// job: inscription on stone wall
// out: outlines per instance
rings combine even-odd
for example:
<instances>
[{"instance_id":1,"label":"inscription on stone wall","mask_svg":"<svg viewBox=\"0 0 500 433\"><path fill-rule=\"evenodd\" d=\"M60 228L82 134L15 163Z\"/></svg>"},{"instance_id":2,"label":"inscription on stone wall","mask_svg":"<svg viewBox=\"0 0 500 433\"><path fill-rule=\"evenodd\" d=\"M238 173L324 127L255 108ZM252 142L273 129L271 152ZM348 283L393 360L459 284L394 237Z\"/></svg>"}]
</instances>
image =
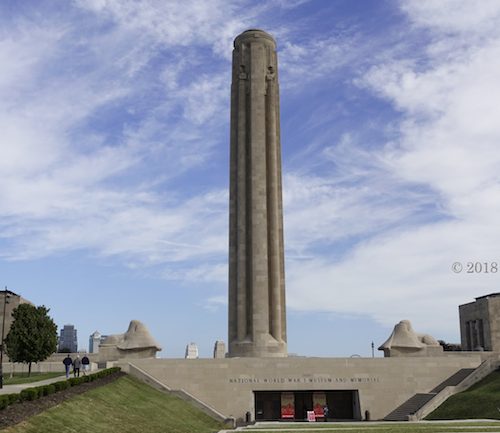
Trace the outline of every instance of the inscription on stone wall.
<instances>
[{"instance_id":1,"label":"inscription on stone wall","mask_svg":"<svg viewBox=\"0 0 500 433\"><path fill-rule=\"evenodd\" d=\"M336 377L326 376L324 377L234 377L228 379L229 383L236 384L332 384L336 383L349 384L374 383L380 382L380 377Z\"/></svg>"}]
</instances>

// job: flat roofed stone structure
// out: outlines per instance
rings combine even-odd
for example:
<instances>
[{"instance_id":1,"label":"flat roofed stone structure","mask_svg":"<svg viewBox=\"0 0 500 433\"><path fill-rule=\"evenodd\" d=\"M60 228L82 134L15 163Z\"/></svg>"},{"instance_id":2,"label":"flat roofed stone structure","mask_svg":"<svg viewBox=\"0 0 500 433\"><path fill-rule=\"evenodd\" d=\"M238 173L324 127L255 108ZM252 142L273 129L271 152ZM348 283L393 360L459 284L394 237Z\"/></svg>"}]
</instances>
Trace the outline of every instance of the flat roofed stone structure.
<instances>
[{"instance_id":1,"label":"flat roofed stone structure","mask_svg":"<svg viewBox=\"0 0 500 433\"><path fill-rule=\"evenodd\" d=\"M500 351L500 293L494 293L479 297L473 302L461 305L459 307L460 326L462 350L467 351Z\"/></svg>"},{"instance_id":2,"label":"flat roofed stone structure","mask_svg":"<svg viewBox=\"0 0 500 433\"><path fill-rule=\"evenodd\" d=\"M242 33L234 40L231 97L230 194L229 272L229 357L283 357L287 355L284 264L282 196L278 69L275 40L265 31L252 29Z\"/></svg>"}]
</instances>

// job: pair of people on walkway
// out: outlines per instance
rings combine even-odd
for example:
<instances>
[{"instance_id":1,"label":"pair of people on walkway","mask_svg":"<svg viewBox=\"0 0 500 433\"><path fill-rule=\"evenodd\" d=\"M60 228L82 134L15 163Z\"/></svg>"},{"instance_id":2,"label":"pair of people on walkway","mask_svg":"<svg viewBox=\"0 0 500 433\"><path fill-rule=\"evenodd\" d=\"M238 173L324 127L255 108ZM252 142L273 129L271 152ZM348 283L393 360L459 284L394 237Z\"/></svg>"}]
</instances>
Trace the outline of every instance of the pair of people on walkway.
<instances>
[{"instance_id":1,"label":"pair of people on walkway","mask_svg":"<svg viewBox=\"0 0 500 433\"><path fill-rule=\"evenodd\" d=\"M65 366L66 378L69 378L71 365L73 365L73 371L74 377L80 377L80 370L83 365L83 375L87 375L86 374L89 368L90 362L89 358L85 355L81 360L78 354L74 361L69 354L64 358L63 363Z\"/></svg>"}]
</instances>

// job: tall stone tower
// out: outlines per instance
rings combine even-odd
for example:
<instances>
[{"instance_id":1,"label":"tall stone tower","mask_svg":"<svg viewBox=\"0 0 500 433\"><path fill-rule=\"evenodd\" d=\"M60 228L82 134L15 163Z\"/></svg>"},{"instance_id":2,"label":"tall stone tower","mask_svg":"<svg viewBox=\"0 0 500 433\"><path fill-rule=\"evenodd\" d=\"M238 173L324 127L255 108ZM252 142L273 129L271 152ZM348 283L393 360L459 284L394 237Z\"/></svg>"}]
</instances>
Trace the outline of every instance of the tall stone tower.
<instances>
[{"instance_id":1,"label":"tall stone tower","mask_svg":"<svg viewBox=\"0 0 500 433\"><path fill-rule=\"evenodd\" d=\"M272 36L263 31L251 29L242 33L234 41L231 97L230 206L229 261L229 357L287 357L284 264L281 158L279 115L279 92L276 44Z\"/></svg>"}]
</instances>

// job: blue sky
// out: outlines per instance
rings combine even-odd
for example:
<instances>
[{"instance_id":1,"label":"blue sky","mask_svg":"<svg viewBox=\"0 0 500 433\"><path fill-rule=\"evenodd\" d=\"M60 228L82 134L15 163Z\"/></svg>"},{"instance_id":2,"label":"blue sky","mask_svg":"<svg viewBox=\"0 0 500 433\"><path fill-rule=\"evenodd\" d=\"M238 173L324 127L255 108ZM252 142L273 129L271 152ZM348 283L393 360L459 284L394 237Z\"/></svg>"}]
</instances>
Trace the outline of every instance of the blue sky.
<instances>
[{"instance_id":1,"label":"blue sky","mask_svg":"<svg viewBox=\"0 0 500 433\"><path fill-rule=\"evenodd\" d=\"M69 322L78 328L80 348L88 347L88 335L96 329L105 334L125 332L131 318L143 321L164 349L161 357L182 357L187 342L197 342L202 356L211 356L215 340L227 340L227 257L230 58L233 38L248 28L263 28L277 39L280 72L289 352L313 356L371 355L370 343L381 344L398 321L409 318L416 330L449 341L459 341L458 305L500 289L499 273L453 273L452 262L500 262L500 167L498 105L500 90L500 3L496 0L466 2L459 0L365 0L173 1L138 0L4 1L0 3L0 283L37 304L46 304L59 327Z\"/></svg>"}]
</instances>

